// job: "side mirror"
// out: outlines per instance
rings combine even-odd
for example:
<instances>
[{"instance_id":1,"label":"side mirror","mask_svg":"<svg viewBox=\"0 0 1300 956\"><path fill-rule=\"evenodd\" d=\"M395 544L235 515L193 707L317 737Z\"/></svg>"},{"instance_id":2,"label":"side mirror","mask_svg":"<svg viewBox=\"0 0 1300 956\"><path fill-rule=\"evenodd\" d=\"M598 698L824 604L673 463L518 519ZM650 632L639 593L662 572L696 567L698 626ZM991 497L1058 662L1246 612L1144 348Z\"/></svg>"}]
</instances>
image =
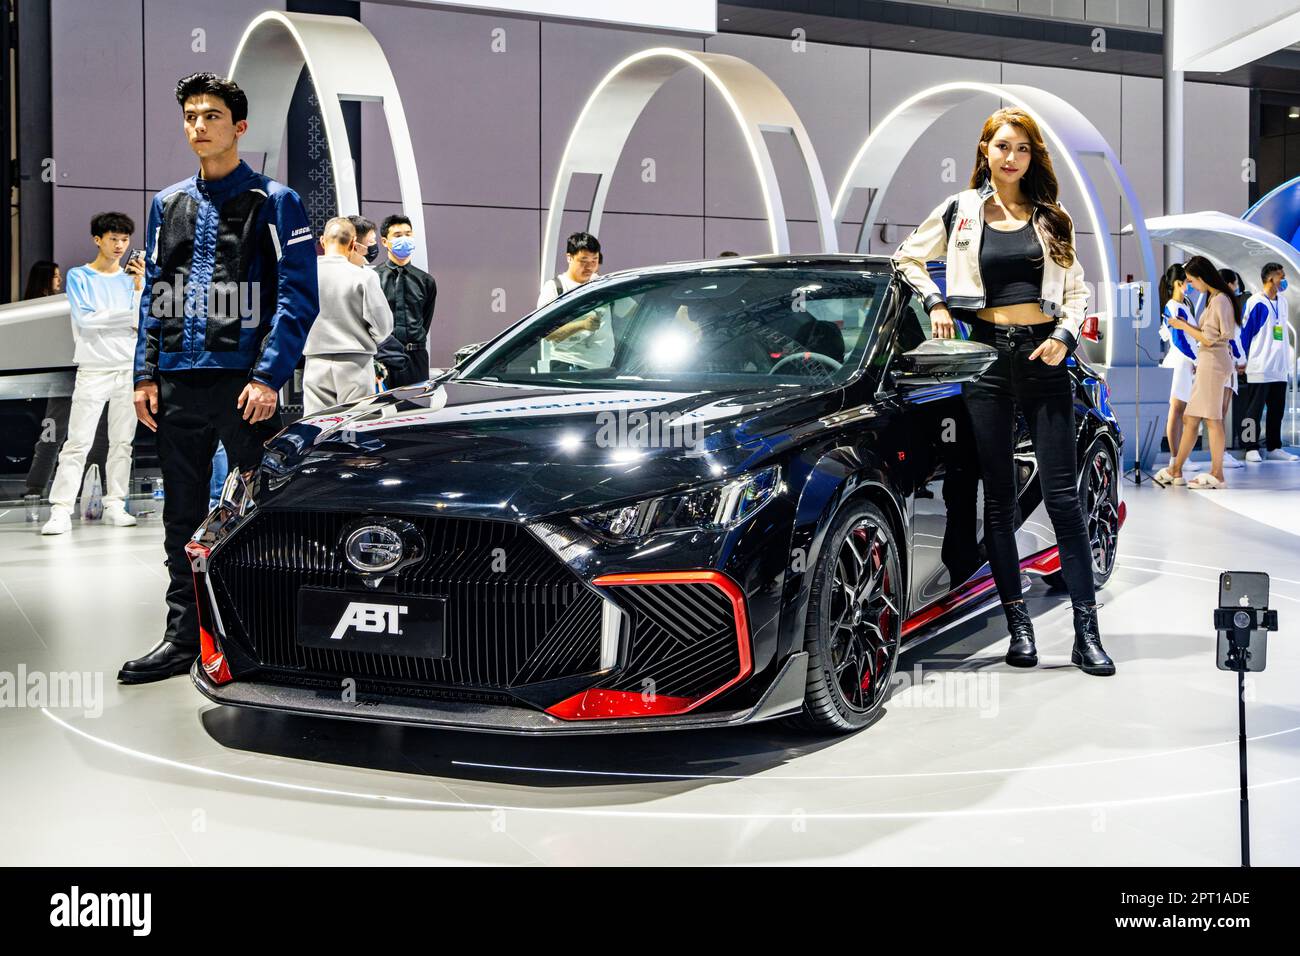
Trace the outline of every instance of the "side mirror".
<instances>
[{"instance_id":1,"label":"side mirror","mask_svg":"<svg viewBox=\"0 0 1300 956\"><path fill-rule=\"evenodd\" d=\"M467 345L461 347L454 352L453 361L453 366L460 366L481 349L484 343L480 342Z\"/></svg>"},{"instance_id":2,"label":"side mirror","mask_svg":"<svg viewBox=\"0 0 1300 956\"><path fill-rule=\"evenodd\" d=\"M986 372L996 359L996 349L984 344L960 339L928 339L915 348L897 357L893 366L893 381L902 389L916 388L973 381Z\"/></svg>"}]
</instances>

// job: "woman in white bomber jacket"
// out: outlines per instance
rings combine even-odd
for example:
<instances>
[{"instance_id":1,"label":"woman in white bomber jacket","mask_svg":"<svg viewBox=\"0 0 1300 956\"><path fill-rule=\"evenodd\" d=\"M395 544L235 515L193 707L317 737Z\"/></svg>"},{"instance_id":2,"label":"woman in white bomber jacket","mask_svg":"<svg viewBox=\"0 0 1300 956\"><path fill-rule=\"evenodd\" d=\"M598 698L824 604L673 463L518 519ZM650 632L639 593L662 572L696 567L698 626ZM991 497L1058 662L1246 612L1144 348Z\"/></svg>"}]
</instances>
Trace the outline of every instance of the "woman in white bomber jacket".
<instances>
[{"instance_id":1,"label":"woman in white bomber jacket","mask_svg":"<svg viewBox=\"0 0 1300 956\"><path fill-rule=\"evenodd\" d=\"M936 338L950 338L957 334L950 310L960 310L972 329L971 338L995 347L998 359L983 377L962 387L979 453L985 499L984 538L990 564L1012 635L1006 662L1016 666L1033 666L1038 662L1032 622L1022 597L1019 557L1015 540L1016 487L1013 452L1013 433L1017 408L1024 412L1037 457L1044 501L1056 535L1062 570L1073 603L1075 639L1070 660L1088 674L1113 675L1116 667L1100 643L1089 538L1076 483L1075 427L1072 384L1064 361L1076 346L1088 296L1075 246L1073 222L1057 200L1058 185L1047 150L1035 120L1023 110L1009 108L996 111L984 122L969 188L942 201L901 245L892 259L897 269L924 303ZM945 261L946 294L941 292L926 268L927 261Z\"/></svg>"}]
</instances>

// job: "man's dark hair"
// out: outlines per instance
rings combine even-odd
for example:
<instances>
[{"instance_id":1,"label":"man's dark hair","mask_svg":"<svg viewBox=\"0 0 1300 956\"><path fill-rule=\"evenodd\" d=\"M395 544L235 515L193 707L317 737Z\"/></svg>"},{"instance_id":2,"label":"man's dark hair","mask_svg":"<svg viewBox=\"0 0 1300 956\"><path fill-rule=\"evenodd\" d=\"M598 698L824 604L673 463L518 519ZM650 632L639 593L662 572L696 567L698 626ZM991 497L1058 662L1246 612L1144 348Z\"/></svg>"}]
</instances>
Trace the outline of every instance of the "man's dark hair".
<instances>
[{"instance_id":1,"label":"man's dark hair","mask_svg":"<svg viewBox=\"0 0 1300 956\"><path fill-rule=\"evenodd\" d=\"M119 212L103 212L97 214L92 218L90 227L92 237L101 237L109 232L123 233L129 235L133 235L135 231L134 221L126 214Z\"/></svg>"},{"instance_id":2,"label":"man's dark hair","mask_svg":"<svg viewBox=\"0 0 1300 956\"><path fill-rule=\"evenodd\" d=\"M359 215L351 215L347 217L355 229L357 241L361 241L369 233L377 228L375 223L367 218Z\"/></svg>"},{"instance_id":3,"label":"man's dark hair","mask_svg":"<svg viewBox=\"0 0 1300 956\"><path fill-rule=\"evenodd\" d=\"M1284 266L1277 262L1269 262L1262 267L1261 274L1261 281L1267 282L1272 275L1284 271Z\"/></svg>"},{"instance_id":4,"label":"man's dark hair","mask_svg":"<svg viewBox=\"0 0 1300 956\"><path fill-rule=\"evenodd\" d=\"M596 237L586 232L575 232L568 237L566 244L566 254L574 255L581 251L588 251L599 255L601 251L601 245Z\"/></svg>"},{"instance_id":5,"label":"man's dark hair","mask_svg":"<svg viewBox=\"0 0 1300 956\"><path fill-rule=\"evenodd\" d=\"M210 72L199 72L184 77L177 82L175 93L178 104L183 108L187 99L202 95L212 95L222 100L231 113L233 123L246 120L248 115L248 101L245 92L231 80Z\"/></svg>"},{"instance_id":6,"label":"man's dark hair","mask_svg":"<svg viewBox=\"0 0 1300 956\"><path fill-rule=\"evenodd\" d=\"M413 226L411 220L404 215L398 214L392 214L383 219L380 229L380 234L383 238L387 238L389 230L395 225L400 225Z\"/></svg>"}]
</instances>

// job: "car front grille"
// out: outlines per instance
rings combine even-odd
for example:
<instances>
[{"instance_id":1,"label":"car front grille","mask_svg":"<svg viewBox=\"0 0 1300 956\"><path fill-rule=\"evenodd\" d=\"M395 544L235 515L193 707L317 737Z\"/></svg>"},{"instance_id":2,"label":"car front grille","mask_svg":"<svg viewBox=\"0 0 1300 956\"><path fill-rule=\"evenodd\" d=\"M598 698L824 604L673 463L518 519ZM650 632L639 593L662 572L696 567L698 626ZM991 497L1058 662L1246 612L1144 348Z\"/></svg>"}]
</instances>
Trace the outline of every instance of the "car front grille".
<instances>
[{"instance_id":1,"label":"car front grille","mask_svg":"<svg viewBox=\"0 0 1300 956\"><path fill-rule=\"evenodd\" d=\"M257 512L213 555L209 569L228 640L236 640L265 670L259 675L273 681L277 672L300 683L305 675L355 678L359 686L408 695L422 687L505 689L536 682L594 672L598 668L602 600L521 525L498 521L420 516L402 516L417 528L425 541L425 558L389 576L396 589L376 593L376 597L436 597L446 599L445 622L446 658L433 659L303 647L296 641L298 593L304 587L362 591L359 579L346 567L338 546L344 527L359 515L342 512L306 511Z\"/></svg>"}]
</instances>

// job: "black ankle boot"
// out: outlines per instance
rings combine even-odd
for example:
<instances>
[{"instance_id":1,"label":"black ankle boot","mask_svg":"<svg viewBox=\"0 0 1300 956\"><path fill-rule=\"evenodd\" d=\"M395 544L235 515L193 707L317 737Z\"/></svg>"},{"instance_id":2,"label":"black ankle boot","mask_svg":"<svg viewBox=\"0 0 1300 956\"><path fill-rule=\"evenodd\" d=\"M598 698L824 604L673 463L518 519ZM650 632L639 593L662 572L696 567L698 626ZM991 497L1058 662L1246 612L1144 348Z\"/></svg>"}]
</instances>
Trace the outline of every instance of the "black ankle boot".
<instances>
[{"instance_id":1,"label":"black ankle boot","mask_svg":"<svg viewBox=\"0 0 1300 956\"><path fill-rule=\"evenodd\" d=\"M1019 667L1034 667L1038 661L1031 617L1023 601L1003 605L1011 635L1010 646L1005 659L1008 664Z\"/></svg>"},{"instance_id":2,"label":"black ankle boot","mask_svg":"<svg viewBox=\"0 0 1300 956\"><path fill-rule=\"evenodd\" d=\"M1114 663L1101 645L1097 617L1098 605L1094 603L1073 605L1075 636L1070 662L1080 667L1087 674L1099 676L1113 675L1116 670Z\"/></svg>"}]
</instances>

